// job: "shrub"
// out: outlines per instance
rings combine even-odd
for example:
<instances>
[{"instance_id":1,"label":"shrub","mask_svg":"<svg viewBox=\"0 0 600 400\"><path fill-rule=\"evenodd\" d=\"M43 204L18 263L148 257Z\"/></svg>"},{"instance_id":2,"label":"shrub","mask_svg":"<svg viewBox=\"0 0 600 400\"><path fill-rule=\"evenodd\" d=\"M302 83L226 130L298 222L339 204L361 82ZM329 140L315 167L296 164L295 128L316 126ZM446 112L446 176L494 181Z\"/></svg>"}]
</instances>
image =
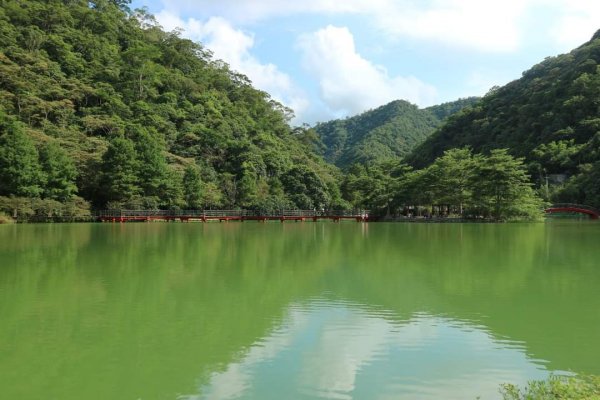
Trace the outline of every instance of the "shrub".
<instances>
[{"instance_id":1,"label":"shrub","mask_svg":"<svg viewBox=\"0 0 600 400\"><path fill-rule=\"evenodd\" d=\"M600 400L600 376L552 376L546 380L536 381L530 381L524 389L511 384L503 384L500 390L504 400L561 400L565 399L574 400Z\"/></svg>"}]
</instances>

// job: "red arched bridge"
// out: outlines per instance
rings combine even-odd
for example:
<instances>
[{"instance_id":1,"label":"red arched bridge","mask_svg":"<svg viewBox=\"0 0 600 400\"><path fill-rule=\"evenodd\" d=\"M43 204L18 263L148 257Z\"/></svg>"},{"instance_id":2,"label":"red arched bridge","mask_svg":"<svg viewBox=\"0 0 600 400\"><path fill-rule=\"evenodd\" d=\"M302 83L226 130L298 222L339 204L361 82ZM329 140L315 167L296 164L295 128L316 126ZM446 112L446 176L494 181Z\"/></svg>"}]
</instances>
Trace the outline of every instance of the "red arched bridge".
<instances>
[{"instance_id":1,"label":"red arched bridge","mask_svg":"<svg viewBox=\"0 0 600 400\"><path fill-rule=\"evenodd\" d=\"M267 211L243 210L104 210L97 213L98 220L104 222L137 222L160 221L179 221L183 222L194 221L218 221L222 222L231 221L268 221L272 220L285 221L307 221L330 220L337 222L344 220L354 220L358 222L365 222L369 220L368 211L364 210L343 211L333 210L318 211L314 210L289 210Z\"/></svg>"},{"instance_id":2,"label":"red arched bridge","mask_svg":"<svg viewBox=\"0 0 600 400\"><path fill-rule=\"evenodd\" d=\"M600 211L592 207L584 205L577 204L563 203L558 203L560 204L555 204L545 210L546 214L557 213L576 213L588 215L590 219L599 219L600 215Z\"/></svg>"}]
</instances>

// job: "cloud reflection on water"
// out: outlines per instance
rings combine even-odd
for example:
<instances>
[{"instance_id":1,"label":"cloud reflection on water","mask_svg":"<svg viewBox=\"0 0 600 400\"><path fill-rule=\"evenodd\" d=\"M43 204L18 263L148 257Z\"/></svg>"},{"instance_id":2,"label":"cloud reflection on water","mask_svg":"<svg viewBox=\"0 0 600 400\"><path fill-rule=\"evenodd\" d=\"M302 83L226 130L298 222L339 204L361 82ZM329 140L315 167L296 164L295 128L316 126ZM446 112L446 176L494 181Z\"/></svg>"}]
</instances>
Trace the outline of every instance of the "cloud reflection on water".
<instances>
[{"instance_id":1,"label":"cloud reflection on water","mask_svg":"<svg viewBox=\"0 0 600 400\"><path fill-rule=\"evenodd\" d=\"M403 319L381 310L376 310L352 303L319 299L300 304L292 304L282 325L268 336L252 345L234 362L226 366L223 370L212 374L207 384L199 388L199 394L180 397L181 399L298 398L352 399L443 398L497 398L500 383L507 382L522 384L533 378L545 378L548 374L542 361L529 358L522 343L494 338L486 328L475 323L422 313Z\"/></svg>"}]
</instances>

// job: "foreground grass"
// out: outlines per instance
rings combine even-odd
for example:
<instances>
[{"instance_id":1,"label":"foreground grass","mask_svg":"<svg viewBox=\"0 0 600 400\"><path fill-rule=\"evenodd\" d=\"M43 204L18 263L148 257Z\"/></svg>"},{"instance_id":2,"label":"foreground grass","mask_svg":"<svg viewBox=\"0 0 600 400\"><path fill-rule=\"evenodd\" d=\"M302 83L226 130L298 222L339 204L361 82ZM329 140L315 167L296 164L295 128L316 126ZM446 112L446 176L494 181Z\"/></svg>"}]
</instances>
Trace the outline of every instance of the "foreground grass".
<instances>
[{"instance_id":1,"label":"foreground grass","mask_svg":"<svg viewBox=\"0 0 600 400\"><path fill-rule=\"evenodd\" d=\"M565 399L574 400L600 400L600 376L579 376L575 377L557 376L551 376L549 379L541 381L530 381L524 389L511 384L503 384L500 391L504 400L561 400Z\"/></svg>"}]
</instances>

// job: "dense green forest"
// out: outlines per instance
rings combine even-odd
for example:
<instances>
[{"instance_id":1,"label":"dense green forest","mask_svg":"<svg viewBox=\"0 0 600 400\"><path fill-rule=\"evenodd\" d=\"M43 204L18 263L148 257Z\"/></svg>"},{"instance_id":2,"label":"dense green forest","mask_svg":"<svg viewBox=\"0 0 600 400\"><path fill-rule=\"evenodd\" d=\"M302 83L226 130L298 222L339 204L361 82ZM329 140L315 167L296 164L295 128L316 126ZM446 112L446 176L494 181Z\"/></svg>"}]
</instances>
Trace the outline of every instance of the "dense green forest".
<instances>
[{"instance_id":1,"label":"dense green forest","mask_svg":"<svg viewBox=\"0 0 600 400\"><path fill-rule=\"evenodd\" d=\"M457 113L406 158L407 162L416 167L426 167L447 149L467 146L477 152L488 152L493 149L508 148L511 154L518 157L525 157L529 172L539 187L543 187L542 193L551 201L575 202L600 207L600 30L592 39L570 53L548 58L524 73L522 77L502 87L492 89L480 102ZM566 182L560 183L564 178L569 178ZM552 185L554 179L558 184Z\"/></svg>"},{"instance_id":2,"label":"dense green forest","mask_svg":"<svg viewBox=\"0 0 600 400\"><path fill-rule=\"evenodd\" d=\"M0 210L14 215L71 215L88 213L91 208L189 208L308 209L361 207L393 213L421 213L496 218L535 217L533 210L543 207L540 198L600 205L600 34L569 54L549 58L504 87L491 90L484 98L469 98L421 109L401 99L354 117L317 124L316 128L290 126L292 111L253 87L248 78L232 70L203 46L181 37L179 31L165 32L145 10L130 10L128 0L0 0ZM506 168L494 173L490 159ZM520 209L512 209L509 202L521 202ZM547 185L564 177L569 178L561 184Z\"/></svg>"},{"instance_id":3,"label":"dense green forest","mask_svg":"<svg viewBox=\"0 0 600 400\"><path fill-rule=\"evenodd\" d=\"M440 126L445 118L476 102L478 98L472 97L423 109L402 100L396 100L385 105L353 117L316 124L314 128L321 142L321 146L315 149L328 161L342 168L346 168L355 163L363 164L382 161L405 156Z\"/></svg>"},{"instance_id":4,"label":"dense green forest","mask_svg":"<svg viewBox=\"0 0 600 400\"><path fill-rule=\"evenodd\" d=\"M174 32L164 32L152 16L141 10L131 11L124 0L0 0L0 208L24 213L42 210L48 214L89 208L88 201L95 207L171 208L195 207L218 208L345 207L338 188L339 172L312 152L313 138L307 129L290 127L291 110L272 100L267 93L254 89L246 77L233 71L224 63L213 59L210 51Z\"/></svg>"},{"instance_id":5,"label":"dense green forest","mask_svg":"<svg viewBox=\"0 0 600 400\"><path fill-rule=\"evenodd\" d=\"M540 197L534 190L522 159L513 158L505 149L492 150L489 155L474 154L467 148L448 150L427 167L417 170L398 160L391 160L364 165L354 164L347 172L341 190L351 203L364 208L383 211L388 215L443 217L453 216L472 219L483 218L501 221L514 219L525 220L540 219L544 203Z\"/></svg>"}]
</instances>

